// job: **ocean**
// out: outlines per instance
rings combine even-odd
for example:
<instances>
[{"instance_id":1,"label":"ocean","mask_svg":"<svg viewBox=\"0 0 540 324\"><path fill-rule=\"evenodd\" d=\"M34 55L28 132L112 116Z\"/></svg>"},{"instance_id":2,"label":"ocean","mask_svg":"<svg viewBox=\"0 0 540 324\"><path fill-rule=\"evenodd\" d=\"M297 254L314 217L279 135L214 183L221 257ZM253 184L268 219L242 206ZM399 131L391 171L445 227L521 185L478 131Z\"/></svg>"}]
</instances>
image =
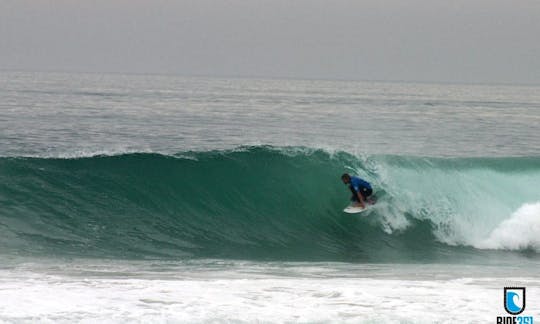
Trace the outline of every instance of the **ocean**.
<instances>
[{"instance_id":1,"label":"ocean","mask_svg":"<svg viewBox=\"0 0 540 324\"><path fill-rule=\"evenodd\" d=\"M540 86L441 84L418 83L185 77L161 75L5 72L0 72L0 323L25 322L66 323L117 323L136 322L169 323L496 323L496 316L510 316L504 309L503 287L527 287L525 315L540 318ZM351 194L339 178L345 171L371 181L378 202L360 216L342 213Z\"/></svg>"}]
</instances>

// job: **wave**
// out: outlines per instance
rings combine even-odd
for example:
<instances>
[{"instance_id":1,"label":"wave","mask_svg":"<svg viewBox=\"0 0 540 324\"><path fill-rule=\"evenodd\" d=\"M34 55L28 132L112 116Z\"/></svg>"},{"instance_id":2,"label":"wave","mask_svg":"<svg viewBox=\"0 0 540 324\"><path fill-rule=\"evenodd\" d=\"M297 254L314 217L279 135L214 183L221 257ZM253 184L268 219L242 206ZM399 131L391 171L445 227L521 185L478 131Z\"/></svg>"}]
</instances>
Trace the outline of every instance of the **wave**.
<instances>
[{"instance_id":1,"label":"wave","mask_svg":"<svg viewBox=\"0 0 540 324\"><path fill-rule=\"evenodd\" d=\"M540 252L540 191L540 157L500 158L428 158L381 155L357 157L345 152L328 152L300 147L282 148L259 146L226 151L186 152L172 156L148 153L129 153L113 156L96 156L73 158L38 158L0 157L0 253L47 254L98 257L153 258L224 258L247 259L367 261L445 260L501 250ZM365 218L341 213L350 195L338 178L345 171L357 174L373 183L378 201Z\"/></svg>"}]
</instances>

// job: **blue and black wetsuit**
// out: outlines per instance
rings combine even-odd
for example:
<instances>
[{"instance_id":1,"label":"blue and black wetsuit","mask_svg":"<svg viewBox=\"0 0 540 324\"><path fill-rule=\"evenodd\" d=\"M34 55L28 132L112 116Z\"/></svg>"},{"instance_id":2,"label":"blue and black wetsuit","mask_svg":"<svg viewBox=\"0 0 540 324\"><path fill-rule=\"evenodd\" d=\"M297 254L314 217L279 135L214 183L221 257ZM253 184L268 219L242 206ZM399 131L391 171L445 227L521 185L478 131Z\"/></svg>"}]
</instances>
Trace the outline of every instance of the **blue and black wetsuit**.
<instances>
[{"instance_id":1,"label":"blue and black wetsuit","mask_svg":"<svg viewBox=\"0 0 540 324\"><path fill-rule=\"evenodd\" d=\"M366 199L373 193L372 189L371 184L364 180L358 177L352 176L350 178L350 183L349 187L352 193L351 201L358 201L357 193L360 193L364 199Z\"/></svg>"}]
</instances>

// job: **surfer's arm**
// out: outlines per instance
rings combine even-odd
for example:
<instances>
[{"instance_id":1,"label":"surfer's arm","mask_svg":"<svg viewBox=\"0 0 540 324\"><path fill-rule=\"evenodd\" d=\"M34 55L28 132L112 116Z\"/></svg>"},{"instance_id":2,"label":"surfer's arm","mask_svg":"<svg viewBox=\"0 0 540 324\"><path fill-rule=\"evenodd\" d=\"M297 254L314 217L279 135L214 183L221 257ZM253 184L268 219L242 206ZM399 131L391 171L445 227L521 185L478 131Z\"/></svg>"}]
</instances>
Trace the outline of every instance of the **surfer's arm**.
<instances>
[{"instance_id":1,"label":"surfer's arm","mask_svg":"<svg viewBox=\"0 0 540 324\"><path fill-rule=\"evenodd\" d=\"M363 197L358 190L356 193L358 198L358 202L359 202L361 207L364 208L365 208L365 202Z\"/></svg>"}]
</instances>

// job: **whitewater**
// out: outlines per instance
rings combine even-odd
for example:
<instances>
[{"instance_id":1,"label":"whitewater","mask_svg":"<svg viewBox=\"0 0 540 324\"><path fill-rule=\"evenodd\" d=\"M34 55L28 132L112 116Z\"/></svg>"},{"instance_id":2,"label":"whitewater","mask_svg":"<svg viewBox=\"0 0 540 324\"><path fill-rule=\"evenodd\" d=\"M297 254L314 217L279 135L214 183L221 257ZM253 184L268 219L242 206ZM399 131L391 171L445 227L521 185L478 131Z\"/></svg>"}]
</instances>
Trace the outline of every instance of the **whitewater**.
<instances>
[{"instance_id":1,"label":"whitewater","mask_svg":"<svg viewBox=\"0 0 540 324\"><path fill-rule=\"evenodd\" d=\"M283 80L189 78L171 76L1 72L0 83L0 322L298 322L483 323L503 314L503 286L527 286L528 314L540 319L540 186L540 87L514 86ZM372 182L378 202L363 218L341 213L350 195L339 179L343 171L358 175Z\"/></svg>"}]
</instances>

